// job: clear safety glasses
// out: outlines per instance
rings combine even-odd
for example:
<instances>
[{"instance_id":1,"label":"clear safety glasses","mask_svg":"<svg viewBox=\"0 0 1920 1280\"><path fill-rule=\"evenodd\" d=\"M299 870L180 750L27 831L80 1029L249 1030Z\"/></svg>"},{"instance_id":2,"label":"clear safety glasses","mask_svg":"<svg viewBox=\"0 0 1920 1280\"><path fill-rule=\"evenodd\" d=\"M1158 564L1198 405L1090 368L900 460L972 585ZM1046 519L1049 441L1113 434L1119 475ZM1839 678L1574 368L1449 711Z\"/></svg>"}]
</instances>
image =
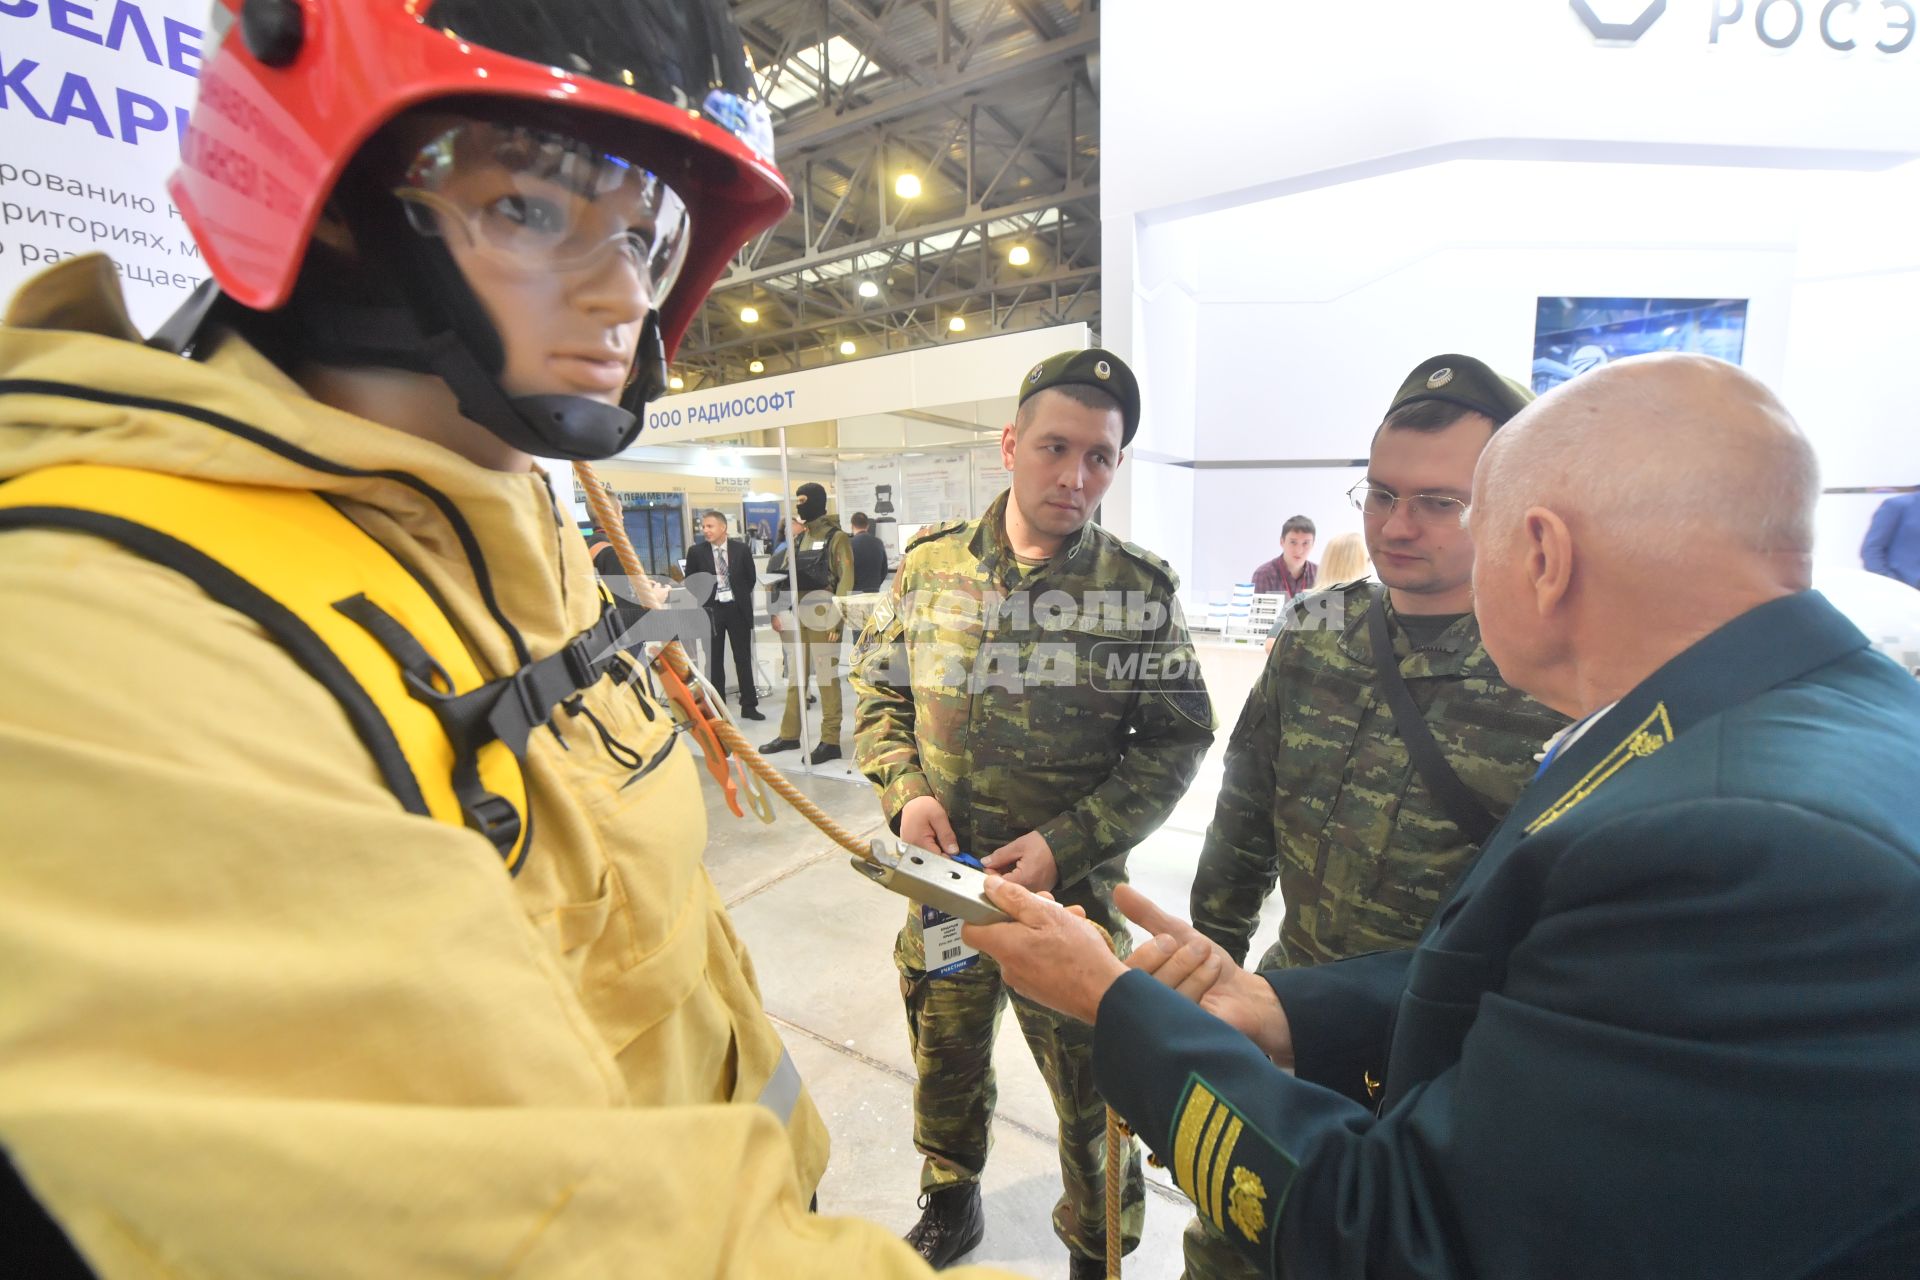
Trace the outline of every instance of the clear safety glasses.
<instances>
[{"instance_id":1,"label":"clear safety glasses","mask_svg":"<svg viewBox=\"0 0 1920 1280\"><path fill-rule=\"evenodd\" d=\"M465 120L438 134L415 153L394 193L402 201L410 225L422 236L458 237L477 254L507 268L528 272L573 272L605 262L613 254L623 254L641 276L651 306L658 308L670 291L685 259L689 221L683 202L658 176L613 154L566 136L530 129Z\"/></svg>"}]
</instances>

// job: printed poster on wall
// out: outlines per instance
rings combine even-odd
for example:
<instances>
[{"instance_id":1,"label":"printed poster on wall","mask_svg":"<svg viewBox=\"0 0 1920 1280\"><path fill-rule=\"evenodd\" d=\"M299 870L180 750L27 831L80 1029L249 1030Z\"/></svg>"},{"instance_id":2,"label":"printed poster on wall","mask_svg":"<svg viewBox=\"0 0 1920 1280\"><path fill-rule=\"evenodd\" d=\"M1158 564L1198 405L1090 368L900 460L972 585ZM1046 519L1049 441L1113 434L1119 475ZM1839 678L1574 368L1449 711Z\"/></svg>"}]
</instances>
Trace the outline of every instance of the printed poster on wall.
<instances>
[{"instance_id":1,"label":"printed poster on wall","mask_svg":"<svg viewBox=\"0 0 1920 1280\"><path fill-rule=\"evenodd\" d=\"M851 516L856 512L866 512L873 522L873 532L887 545L890 561L896 561L900 550L899 512L901 489L901 468L898 458L836 461L836 507L842 526L849 529Z\"/></svg>"},{"instance_id":2,"label":"printed poster on wall","mask_svg":"<svg viewBox=\"0 0 1920 1280\"><path fill-rule=\"evenodd\" d=\"M784 531L779 530L782 523L779 502L755 500L743 503L743 536L747 538L755 554L768 555L777 543L784 540Z\"/></svg>"},{"instance_id":3,"label":"printed poster on wall","mask_svg":"<svg viewBox=\"0 0 1920 1280\"><path fill-rule=\"evenodd\" d=\"M209 273L164 187L177 163L207 41L208 0L100 0L87 4L22 1L0 5L0 297L9 297L26 280L60 259L97 251L112 255L132 320L145 333L157 327Z\"/></svg>"},{"instance_id":4,"label":"printed poster on wall","mask_svg":"<svg viewBox=\"0 0 1920 1280\"><path fill-rule=\"evenodd\" d=\"M1001 449L996 445L971 450L972 476L972 509L975 514L984 512L989 504L1011 484L1011 474L1002 464Z\"/></svg>"},{"instance_id":5,"label":"printed poster on wall","mask_svg":"<svg viewBox=\"0 0 1920 1280\"><path fill-rule=\"evenodd\" d=\"M968 454L964 452L913 455L905 458L900 466L906 496L902 523L921 525L971 517L974 513L971 495L971 470Z\"/></svg>"}]
</instances>

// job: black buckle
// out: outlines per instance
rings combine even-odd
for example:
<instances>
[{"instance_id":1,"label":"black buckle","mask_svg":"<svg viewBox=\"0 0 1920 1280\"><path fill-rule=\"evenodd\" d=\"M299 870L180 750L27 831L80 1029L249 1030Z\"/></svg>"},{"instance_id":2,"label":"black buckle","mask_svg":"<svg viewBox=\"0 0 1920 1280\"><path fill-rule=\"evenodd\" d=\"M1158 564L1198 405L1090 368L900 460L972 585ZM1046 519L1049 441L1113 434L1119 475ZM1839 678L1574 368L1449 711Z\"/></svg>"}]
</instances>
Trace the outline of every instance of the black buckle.
<instances>
[{"instance_id":1,"label":"black buckle","mask_svg":"<svg viewBox=\"0 0 1920 1280\"><path fill-rule=\"evenodd\" d=\"M487 722L496 737L508 746L516 757L524 757L528 738L534 729L551 717L551 708L541 706L536 687L537 663L521 668L499 682L508 687L501 690L487 716ZM514 695L516 707L506 706L508 692Z\"/></svg>"},{"instance_id":2,"label":"black buckle","mask_svg":"<svg viewBox=\"0 0 1920 1280\"><path fill-rule=\"evenodd\" d=\"M488 839L503 857L509 856L519 837L522 826L521 816L509 801L493 792L484 792L469 800L463 797L462 808L469 825Z\"/></svg>"},{"instance_id":3,"label":"black buckle","mask_svg":"<svg viewBox=\"0 0 1920 1280\"><path fill-rule=\"evenodd\" d=\"M586 689L598 681L599 673L590 651L591 645L600 627L596 626L592 630L570 642L562 651L567 672L577 691Z\"/></svg>"}]
</instances>

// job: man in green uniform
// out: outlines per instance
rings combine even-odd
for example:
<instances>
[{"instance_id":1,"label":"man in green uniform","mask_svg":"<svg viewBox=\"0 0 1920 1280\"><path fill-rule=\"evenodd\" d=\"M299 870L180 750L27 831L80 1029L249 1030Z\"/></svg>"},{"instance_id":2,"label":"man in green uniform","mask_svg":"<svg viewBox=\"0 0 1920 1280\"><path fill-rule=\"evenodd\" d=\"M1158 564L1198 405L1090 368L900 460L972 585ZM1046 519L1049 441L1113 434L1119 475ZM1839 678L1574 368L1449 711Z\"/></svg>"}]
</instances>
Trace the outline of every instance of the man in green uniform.
<instances>
[{"instance_id":1,"label":"man in green uniform","mask_svg":"<svg viewBox=\"0 0 1920 1280\"><path fill-rule=\"evenodd\" d=\"M1449 888L1474 860L1494 818L1508 811L1533 771L1538 746L1566 720L1505 684L1486 653L1472 609L1473 546L1462 524L1476 461L1493 433L1533 397L1477 360L1450 353L1423 362L1405 379L1372 443L1367 476L1352 492L1385 597L1381 607L1400 676L1438 752L1420 768L1383 689L1368 622L1378 589L1364 580L1299 598L1230 739L1223 782L1191 892L1193 924L1239 962L1245 959L1263 902L1279 880L1286 908L1279 939L1261 958L1260 970L1314 964L1415 943ZM1222 1234L1196 1216L1182 1242L1191 1280L1235 1280L1260 1274ZM1436 763L1464 784L1464 797L1452 790Z\"/></svg>"},{"instance_id":2,"label":"man in green uniform","mask_svg":"<svg viewBox=\"0 0 1920 1280\"><path fill-rule=\"evenodd\" d=\"M789 546L801 592L794 616L805 657L801 672L790 682L779 737L760 748L766 754L800 747L801 697L809 675L818 686L821 712L821 734L810 759L814 765L841 758L840 733L842 702L838 664L842 619L838 598L853 593L854 564L850 539L827 509L825 487L811 482L800 485L795 494L796 519ZM773 616L774 630L781 630L781 613Z\"/></svg>"},{"instance_id":3,"label":"man in green uniform","mask_svg":"<svg viewBox=\"0 0 1920 1280\"><path fill-rule=\"evenodd\" d=\"M1178 580L1161 560L1089 523L1139 422L1139 392L1132 373L1117 357L1098 349L1064 353L1036 365L1022 385L1019 412L1000 442L1012 484L978 520L934 526L910 542L894 583L863 635L854 660L858 764L880 791L889 821L905 840L942 853L982 855L987 868L1084 910L1125 945L1125 922L1111 904L1129 850L1163 821L1190 782L1212 738L1212 713L1175 595ZM959 945L956 924L913 908L895 949L916 1065L915 1144L924 1153L922 1217L907 1239L938 1267L974 1247L984 1230L979 1191L995 1097L990 1048L1005 993L996 964ZM1015 997L1015 1014L1048 1083L1058 1117L1064 1191L1052 1218L1078 1276L1104 1273L1104 1104L1090 1084L1088 1028ZM1122 1247L1138 1245L1144 1208L1137 1147L1127 1155Z\"/></svg>"}]
</instances>

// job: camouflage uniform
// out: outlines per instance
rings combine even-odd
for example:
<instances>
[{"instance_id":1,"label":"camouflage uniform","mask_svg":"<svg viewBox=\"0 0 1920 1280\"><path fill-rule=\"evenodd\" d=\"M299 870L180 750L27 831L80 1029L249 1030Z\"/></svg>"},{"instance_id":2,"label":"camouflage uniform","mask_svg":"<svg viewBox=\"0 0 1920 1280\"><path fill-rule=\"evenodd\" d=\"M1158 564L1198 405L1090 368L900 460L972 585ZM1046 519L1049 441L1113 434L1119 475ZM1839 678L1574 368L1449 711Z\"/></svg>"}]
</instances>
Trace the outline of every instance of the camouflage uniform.
<instances>
[{"instance_id":1,"label":"camouflage uniform","mask_svg":"<svg viewBox=\"0 0 1920 1280\"><path fill-rule=\"evenodd\" d=\"M1162 561L1090 524L1030 574L1011 554L1003 533L1004 492L980 520L935 526L912 540L893 584L861 638L853 665L859 766L880 791L890 822L914 798L931 794L943 803L962 849L981 857L1035 829L1047 840L1058 866L1057 898L1081 906L1126 946L1125 925L1110 901L1129 849L1161 823L1187 788L1212 738L1212 715L1175 597L1176 578ZM916 1067L915 1142L924 1155L923 1190L978 1180L986 1160L995 1092L990 1053L999 1011L1008 999L997 966L984 956L959 973L929 979L917 919L912 911L895 947ZM1097 1258L1104 1250L1104 1104L1091 1086L1091 1028L1015 997L1012 1005L1055 1101L1065 1193L1054 1210L1055 1231L1074 1253ZM1127 1162L1123 1223L1124 1248L1136 1246L1145 1212L1137 1146Z\"/></svg>"},{"instance_id":2,"label":"camouflage uniform","mask_svg":"<svg viewBox=\"0 0 1920 1280\"><path fill-rule=\"evenodd\" d=\"M834 597L852 594L854 577L851 541L830 512L807 523L799 536L790 540L788 555L795 555L822 540L828 541L833 586L831 591L803 591L795 616L803 644L805 667L789 681L779 738L799 739L801 724L801 695L810 673L819 690L822 729L820 742L838 745L842 710L841 686L838 672L840 612ZM783 573L776 581L781 585L789 581ZM791 646L790 638L782 636L783 645Z\"/></svg>"},{"instance_id":3,"label":"camouflage uniform","mask_svg":"<svg viewBox=\"0 0 1920 1280\"><path fill-rule=\"evenodd\" d=\"M1260 960L1259 969L1308 965L1416 943L1444 895L1478 855L1419 778L1377 686L1366 615L1375 587L1365 580L1296 599L1284 615L1286 624L1229 740L1223 782L1194 881L1190 905L1194 925L1239 960L1245 960L1262 905L1279 879L1286 910L1279 938ZM1415 651L1389 604L1388 619L1401 672L1449 764L1494 816L1507 813L1536 768L1534 754L1567 720L1501 681L1470 614ZM1186 1274L1194 1280L1237 1280L1262 1274L1213 1228L1196 1217L1184 1236Z\"/></svg>"}]
</instances>

